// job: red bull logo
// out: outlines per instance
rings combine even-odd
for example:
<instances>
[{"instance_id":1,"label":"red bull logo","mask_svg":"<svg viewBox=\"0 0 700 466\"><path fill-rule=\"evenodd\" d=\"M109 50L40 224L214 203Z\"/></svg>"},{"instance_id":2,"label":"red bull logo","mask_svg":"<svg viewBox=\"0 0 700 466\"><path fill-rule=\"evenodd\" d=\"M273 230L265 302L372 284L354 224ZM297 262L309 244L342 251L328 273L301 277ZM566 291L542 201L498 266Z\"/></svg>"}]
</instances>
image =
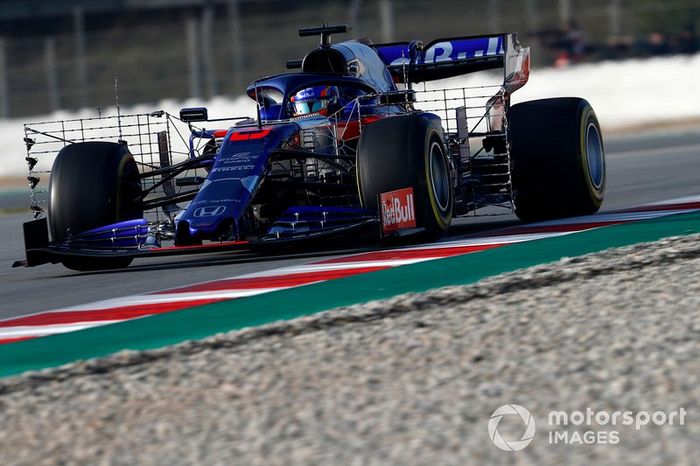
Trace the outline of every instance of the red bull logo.
<instances>
[{"instance_id":1,"label":"red bull logo","mask_svg":"<svg viewBox=\"0 0 700 466\"><path fill-rule=\"evenodd\" d=\"M413 187L397 190L380 194L381 213L380 213L383 233L386 234L403 229L412 228L416 227Z\"/></svg>"}]
</instances>

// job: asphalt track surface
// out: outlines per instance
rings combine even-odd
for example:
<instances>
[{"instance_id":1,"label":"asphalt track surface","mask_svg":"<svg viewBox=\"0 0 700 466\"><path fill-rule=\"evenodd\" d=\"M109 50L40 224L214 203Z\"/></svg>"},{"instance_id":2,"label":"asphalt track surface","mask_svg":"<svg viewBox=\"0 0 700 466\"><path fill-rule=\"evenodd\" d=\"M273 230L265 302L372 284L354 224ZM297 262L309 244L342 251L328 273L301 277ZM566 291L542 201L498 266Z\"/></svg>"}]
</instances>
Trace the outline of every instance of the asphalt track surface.
<instances>
[{"instance_id":1,"label":"asphalt track surface","mask_svg":"<svg viewBox=\"0 0 700 466\"><path fill-rule=\"evenodd\" d=\"M9 264L23 255L22 222L28 220L28 215L8 215L0 219L0 319L4 319L62 307L196 283L308 262L320 256L331 256L355 251L346 250L249 258L236 253L143 259L137 260L128 269L95 273L76 273L57 265L12 269ZM607 192L603 212L685 196L700 194L700 131L628 136L609 139L606 144L608 177ZM456 237L485 231L518 223L513 216L460 220L453 225L449 237Z\"/></svg>"}]
</instances>

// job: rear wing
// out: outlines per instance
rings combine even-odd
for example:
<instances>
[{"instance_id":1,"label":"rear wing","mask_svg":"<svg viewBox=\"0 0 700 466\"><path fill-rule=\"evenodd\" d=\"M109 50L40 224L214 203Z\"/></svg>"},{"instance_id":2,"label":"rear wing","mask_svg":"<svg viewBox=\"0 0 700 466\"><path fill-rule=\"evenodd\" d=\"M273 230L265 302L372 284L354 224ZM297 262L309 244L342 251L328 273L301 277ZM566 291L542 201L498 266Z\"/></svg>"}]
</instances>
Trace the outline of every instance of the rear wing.
<instances>
[{"instance_id":1,"label":"rear wing","mask_svg":"<svg viewBox=\"0 0 700 466\"><path fill-rule=\"evenodd\" d=\"M530 50L521 46L516 32L505 34L438 39L424 45L418 41L383 44L378 44L373 46L397 83L417 83L454 77L485 70L503 68L504 72L504 87L509 94L525 85L529 77L530 61Z\"/></svg>"}]
</instances>

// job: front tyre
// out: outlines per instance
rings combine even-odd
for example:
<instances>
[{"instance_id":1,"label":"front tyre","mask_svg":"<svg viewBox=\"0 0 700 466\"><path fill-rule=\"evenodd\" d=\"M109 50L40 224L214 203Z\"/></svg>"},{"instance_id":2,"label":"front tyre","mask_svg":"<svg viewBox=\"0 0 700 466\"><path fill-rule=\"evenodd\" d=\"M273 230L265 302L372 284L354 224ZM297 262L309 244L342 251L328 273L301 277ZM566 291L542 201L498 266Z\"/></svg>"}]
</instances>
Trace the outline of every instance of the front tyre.
<instances>
[{"instance_id":1,"label":"front tyre","mask_svg":"<svg viewBox=\"0 0 700 466\"><path fill-rule=\"evenodd\" d=\"M49 183L49 195L48 218L52 238L55 243L69 240L71 235L78 234L92 229L126 220L143 218L143 210L138 199L142 191L138 169L133 157L125 145L107 142L83 142L68 145L60 151L54 162ZM97 258L77 256L63 260L64 267L80 271L90 271L126 267L131 263L132 258L112 257Z\"/></svg>"},{"instance_id":2,"label":"front tyre","mask_svg":"<svg viewBox=\"0 0 700 466\"><path fill-rule=\"evenodd\" d=\"M598 211L603 202L606 183L606 167L602 132L594 111L587 101L579 98L554 98L521 103L513 106L508 112L509 130L513 168L512 175L516 215L523 221L533 221L592 214Z\"/></svg>"},{"instance_id":3,"label":"front tyre","mask_svg":"<svg viewBox=\"0 0 700 466\"><path fill-rule=\"evenodd\" d=\"M416 113L386 118L375 122L364 128L359 142L357 156L357 167L358 189L362 206L369 211L378 212L377 197L383 193L409 187L413 187L417 226L424 228L429 238L436 238L444 234L449 228L453 214L454 196L447 153L443 141L442 129L437 118L424 113Z\"/></svg>"}]
</instances>

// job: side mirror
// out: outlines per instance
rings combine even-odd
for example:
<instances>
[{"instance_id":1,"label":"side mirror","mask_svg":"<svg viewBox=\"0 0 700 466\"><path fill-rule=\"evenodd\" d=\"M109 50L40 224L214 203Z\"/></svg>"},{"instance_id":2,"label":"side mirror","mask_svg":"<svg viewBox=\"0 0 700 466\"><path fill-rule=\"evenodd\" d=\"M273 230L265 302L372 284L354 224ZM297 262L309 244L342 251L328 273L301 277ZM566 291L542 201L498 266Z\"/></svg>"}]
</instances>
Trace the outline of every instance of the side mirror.
<instances>
[{"instance_id":1,"label":"side mirror","mask_svg":"<svg viewBox=\"0 0 700 466\"><path fill-rule=\"evenodd\" d=\"M180 119L184 122L188 123L197 122L208 121L208 113L207 108L203 107L196 107L194 108L184 108L180 110Z\"/></svg>"}]
</instances>

